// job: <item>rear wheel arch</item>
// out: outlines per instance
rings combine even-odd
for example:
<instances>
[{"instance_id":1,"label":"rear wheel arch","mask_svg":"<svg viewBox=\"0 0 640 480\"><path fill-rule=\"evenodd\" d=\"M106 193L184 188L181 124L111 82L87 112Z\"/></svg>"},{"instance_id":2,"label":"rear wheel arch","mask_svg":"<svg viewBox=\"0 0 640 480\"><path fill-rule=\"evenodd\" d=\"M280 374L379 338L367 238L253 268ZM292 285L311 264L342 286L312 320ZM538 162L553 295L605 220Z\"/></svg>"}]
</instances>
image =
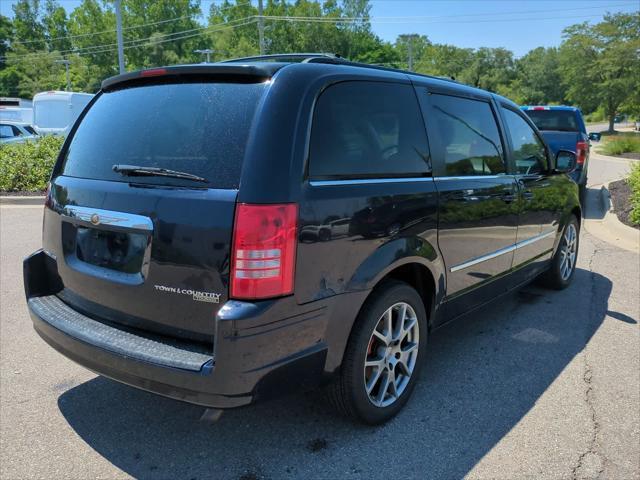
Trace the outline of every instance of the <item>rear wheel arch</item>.
<instances>
[{"instance_id":1,"label":"rear wheel arch","mask_svg":"<svg viewBox=\"0 0 640 480\"><path fill-rule=\"evenodd\" d=\"M430 329L432 323L436 304L437 304L436 285L433 273L429 268L422 263L415 261L408 261L395 266L382 274L375 282L372 289L364 300L358 311L356 318L351 326L348 337L350 338L357 323L357 318L368 303L372 301L381 289L391 283L404 283L415 289L421 297L427 316L427 321Z\"/></svg>"},{"instance_id":2,"label":"rear wheel arch","mask_svg":"<svg viewBox=\"0 0 640 480\"><path fill-rule=\"evenodd\" d=\"M407 284L416 290L422 299L430 328L433 318L433 313L435 309L436 299L436 282L430 269L421 263L411 262L396 267L379 280L370 295L374 294L377 287L391 281L399 281Z\"/></svg>"}]
</instances>

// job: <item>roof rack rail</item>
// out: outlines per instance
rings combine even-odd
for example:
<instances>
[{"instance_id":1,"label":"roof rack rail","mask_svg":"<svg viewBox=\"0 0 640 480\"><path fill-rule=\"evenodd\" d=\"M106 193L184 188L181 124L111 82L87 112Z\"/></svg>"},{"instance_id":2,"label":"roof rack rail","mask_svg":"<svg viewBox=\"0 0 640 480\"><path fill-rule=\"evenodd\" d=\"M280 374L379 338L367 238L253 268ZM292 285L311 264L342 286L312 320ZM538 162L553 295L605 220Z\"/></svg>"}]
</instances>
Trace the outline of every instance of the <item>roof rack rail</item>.
<instances>
[{"instance_id":1,"label":"roof rack rail","mask_svg":"<svg viewBox=\"0 0 640 480\"><path fill-rule=\"evenodd\" d=\"M339 54L325 53L288 53L286 54L275 54L246 57L231 59L222 61L218 63L230 63L253 62L294 62L309 63L320 60L325 61L337 61L335 60L345 61Z\"/></svg>"},{"instance_id":2,"label":"roof rack rail","mask_svg":"<svg viewBox=\"0 0 640 480\"><path fill-rule=\"evenodd\" d=\"M342 57L338 54L324 53L287 53L285 54L275 54L247 57L225 60L217 63L267 62L283 62L316 63L335 64L365 68L413 75L457 83L461 83L450 77L445 77L422 74L396 68L385 66L351 61Z\"/></svg>"}]
</instances>

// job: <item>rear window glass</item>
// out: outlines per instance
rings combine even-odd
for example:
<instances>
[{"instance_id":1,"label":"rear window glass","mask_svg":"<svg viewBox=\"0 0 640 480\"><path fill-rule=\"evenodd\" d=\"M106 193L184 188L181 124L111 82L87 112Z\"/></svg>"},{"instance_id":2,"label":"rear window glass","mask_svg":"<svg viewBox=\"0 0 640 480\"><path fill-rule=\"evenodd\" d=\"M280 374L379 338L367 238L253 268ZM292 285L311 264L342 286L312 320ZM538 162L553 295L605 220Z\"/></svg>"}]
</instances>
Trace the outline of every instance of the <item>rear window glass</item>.
<instances>
[{"instance_id":1,"label":"rear window glass","mask_svg":"<svg viewBox=\"0 0 640 480\"><path fill-rule=\"evenodd\" d=\"M551 110L525 110L525 112L532 120L538 128L540 130L565 131L578 132L579 130L578 123L576 117L577 113L573 111Z\"/></svg>"},{"instance_id":2,"label":"rear window glass","mask_svg":"<svg viewBox=\"0 0 640 480\"><path fill-rule=\"evenodd\" d=\"M310 178L362 178L373 177L423 175L429 171L429 153L425 128L417 100L412 85L364 82L343 82L330 87L319 97L314 114L310 146L309 171Z\"/></svg>"},{"instance_id":3,"label":"rear window glass","mask_svg":"<svg viewBox=\"0 0 640 480\"><path fill-rule=\"evenodd\" d=\"M94 179L151 184L220 188L238 188L245 147L257 105L265 88L264 84L208 83L184 83L141 86L103 93L86 114L73 137L63 163L62 174L69 176ZM206 178L206 183L166 177L136 176L124 176L112 170L115 164L169 169Z\"/></svg>"}]
</instances>

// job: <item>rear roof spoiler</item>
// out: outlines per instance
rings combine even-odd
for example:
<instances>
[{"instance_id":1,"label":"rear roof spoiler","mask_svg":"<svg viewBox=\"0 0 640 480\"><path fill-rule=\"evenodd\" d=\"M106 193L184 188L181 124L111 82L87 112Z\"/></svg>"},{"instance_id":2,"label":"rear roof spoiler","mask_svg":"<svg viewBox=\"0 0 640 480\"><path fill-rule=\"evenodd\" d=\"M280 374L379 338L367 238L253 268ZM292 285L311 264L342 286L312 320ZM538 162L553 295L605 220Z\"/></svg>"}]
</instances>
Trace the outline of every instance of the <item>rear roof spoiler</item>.
<instances>
[{"instance_id":1,"label":"rear roof spoiler","mask_svg":"<svg viewBox=\"0 0 640 480\"><path fill-rule=\"evenodd\" d=\"M145 83L153 79L170 79L180 77L202 77L213 76L228 80L232 80L256 83L270 79L284 65L277 63L262 63L258 65L248 64L202 64L170 66L136 71L110 77L104 80L101 85L102 90L108 91L129 83Z\"/></svg>"}]
</instances>

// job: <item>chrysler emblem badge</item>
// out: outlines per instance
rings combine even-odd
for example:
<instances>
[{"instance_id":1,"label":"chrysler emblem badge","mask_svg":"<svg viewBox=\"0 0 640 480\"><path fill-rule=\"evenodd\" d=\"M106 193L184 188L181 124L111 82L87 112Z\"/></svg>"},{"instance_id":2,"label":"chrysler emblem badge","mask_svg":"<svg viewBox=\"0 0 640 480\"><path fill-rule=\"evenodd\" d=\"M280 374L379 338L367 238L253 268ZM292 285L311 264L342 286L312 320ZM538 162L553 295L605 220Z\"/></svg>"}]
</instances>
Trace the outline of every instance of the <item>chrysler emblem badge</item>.
<instances>
[{"instance_id":1,"label":"chrysler emblem badge","mask_svg":"<svg viewBox=\"0 0 640 480\"><path fill-rule=\"evenodd\" d=\"M93 225L97 225L100 223L100 219L99 215L94 213L94 214L91 215L90 220Z\"/></svg>"}]
</instances>

